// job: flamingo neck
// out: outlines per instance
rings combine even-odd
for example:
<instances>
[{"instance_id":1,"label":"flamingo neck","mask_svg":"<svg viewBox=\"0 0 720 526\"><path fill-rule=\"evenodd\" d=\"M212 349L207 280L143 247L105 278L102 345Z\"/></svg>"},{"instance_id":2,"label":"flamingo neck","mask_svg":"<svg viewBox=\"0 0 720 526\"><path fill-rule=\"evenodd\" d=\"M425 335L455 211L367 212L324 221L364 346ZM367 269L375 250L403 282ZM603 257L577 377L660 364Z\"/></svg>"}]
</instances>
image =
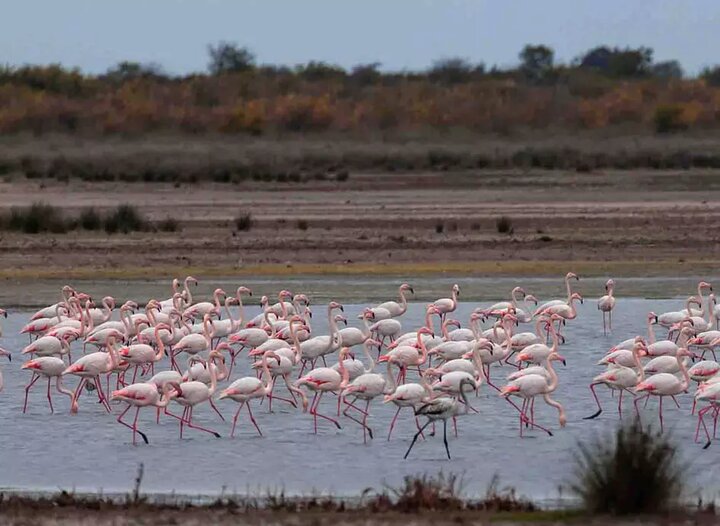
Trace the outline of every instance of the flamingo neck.
<instances>
[{"instance_id":1,"label":"flamingo neck","mask_svg":"<svg viewBox=\"0 0 720 526\"><path fill-rule=\"evenodd\" d=\"M543 396L544 399L547 404L557 409L559 415L559 419L561 426L564 426L566 420L566 416L564 408L560 403L554 400L550 397L548 393L544 393Z\"/></svg>"},{"instance_id":2,"label":"flamingo neck","mask_svg":"<svg viewBox=\"0 0 720 526\"><path fill-rule=\"evenodd\" d=\"M407 310L408 304L404 289L400 288L399 290L399 294L401 302L401 308L400 315L403 315Z\"/></svg>"},{"instance_id":3,"label":"flamingo neck","mask_svg":"<svg viewBox=\"0 0 720 526\"><path fill-rule=\"evenodd\" d=\"M263 388L266 394L270 394L272 391L274 381L267 362L267 356L263 356L262 360L263 376L265 382Z\"/></svg>"},{"instance_id":4,"label":"flamingo neck","mask_svg":"<svg viewBox=\"0 0 720 526\"><path fill-rule=\"evenodd\" d=\"M65 388L62 382L63 377L61 376L57 376L56 384L56 388L59 393L69 396L71 400L75 397L75 392L69 389Z\"/></svg>"},{"instance_id":5,"label":"flamingo neck","mask_svg":"<svg viewBox=\"0 0 720 526\"><path fill-rule=\"evenodd\" d=\"M652 325L651 319L652 318L648 317L647 324L648 336L648 340L650 344L652 344L656 343L656 339Z\"/></svg>"},{"instance_id":6,"label":"flamingo neck","mask_svg":"<svg viewBox=\"0 0 720 526\"><path fill-rule=\"evenodd\" d=\"M375 368L375 360L373 359L369 350L369 344L367 340L363 344L363 351L368 361L368 366L364 369L364 373L371 373Z\"/></svg>"},{"instance_id":7,"label":"flamingo neck","mask_svg":"<svg viewBox=\"0 0 720 526\"><path fill-rule=\"evenodd\" d=\"M154 331L155 333L155 340L158 347L157 352L154 358L154 362L159 362L164 357L165 353L165 345L160 335L160 328L156 327Z\"/></svg>"},{"instance_id":8,"label":"flamingo neck","mask_svg":"<svg viewBox=\"0 0 720 526\"><path fill-rule=\"evenodd\" d=\"M244 307L241 294L238 290L236 297L238 302L239 310L238 317L236 323L234 326L234 330L239 329L244 324L245 316Z\"/></svg>"},{"instance_id":9,"label":"flamingo neck","mask_svg":"<svg viewBox=\"0 0 720 526\"><path fill-rule=\"evenodd\" d=\"M290 334L294 344L294 365L300 363L302 356L302 348L295 327L295 325L300 322L295 323L291 322L289 326Z\"/></svg>"},{"instance_id":10,"label":"flamingo neck","mask_svg":"<svg viewBox=\"0 0 720 526\"><path fill-rule=\"evenodd\" d=\"M186 294L185 302L186 300L187 305L192 305L193 302L192 293L190 292L189 283L190 280L187 277L184 281L184 291Z\"/></svg>"}]
</instances>

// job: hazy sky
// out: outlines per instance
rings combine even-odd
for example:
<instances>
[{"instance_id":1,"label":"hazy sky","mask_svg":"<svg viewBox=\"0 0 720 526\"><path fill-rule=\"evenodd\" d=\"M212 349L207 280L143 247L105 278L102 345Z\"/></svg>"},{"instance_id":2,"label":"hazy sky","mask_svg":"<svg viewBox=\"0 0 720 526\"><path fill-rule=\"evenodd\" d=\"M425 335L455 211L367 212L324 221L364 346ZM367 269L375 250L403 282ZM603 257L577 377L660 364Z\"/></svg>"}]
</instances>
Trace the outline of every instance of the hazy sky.
<instances>
[{"instance_id":1,"label":"hazy sky","mask_svg":"<svg viewBox=\"0 0 720 526\"><path fill-rule=\"evenodd\" d=\"M206 69L207 60L206 44L223 40L235 41L254 50L260 62L290 64L322 60L346 66L364 62L380 61L385 69L420 69L439 57L458 56L486 64L511 65L517 61L517 54L525 43L546 43L555 49L558 61L570 60L582 51L600 44L627 46L647 45L655 49L656 60L678 58L687 72L694 73L706 65L720 63L720 0L356 0L1 0L0 63L12 64L57 62L97 73L122 60L159 63L172 74Z\"/></svg>"}]
</instances>

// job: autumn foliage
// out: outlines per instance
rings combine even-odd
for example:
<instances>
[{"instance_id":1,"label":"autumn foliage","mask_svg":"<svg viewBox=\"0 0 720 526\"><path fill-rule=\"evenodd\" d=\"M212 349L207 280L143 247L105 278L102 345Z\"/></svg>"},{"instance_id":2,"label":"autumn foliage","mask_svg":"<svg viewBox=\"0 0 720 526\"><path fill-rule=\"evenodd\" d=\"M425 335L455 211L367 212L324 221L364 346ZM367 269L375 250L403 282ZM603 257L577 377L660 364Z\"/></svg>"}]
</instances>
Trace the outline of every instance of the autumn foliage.
<instances>
[{"instance_id":1,"label":"autumn foliage","mask_svg":"<svg viewBox=\"0 0 720 526\"><path fill-rule=\"evenodd\" d=\"M30 66L21 68L0 70L0 133L32 132L36 134L58 132L94 135L117 134L129 135L160 131L200 134L210 133L264 135L331 132L359 136L390 132L411 135L450 130L481 134L550 129L570 131L614 127L665 132L720 126L720 88L703 79L616 79L569 67L553 70L552 83L526 82L516 74L475 72L448 82L431 74L379 74L369 78L319 69L302 71L253 69L219 75L196 75L180 78L152 74L117 77L111 75L90 76L56 66Z\"/></svg>"}]
</instances>

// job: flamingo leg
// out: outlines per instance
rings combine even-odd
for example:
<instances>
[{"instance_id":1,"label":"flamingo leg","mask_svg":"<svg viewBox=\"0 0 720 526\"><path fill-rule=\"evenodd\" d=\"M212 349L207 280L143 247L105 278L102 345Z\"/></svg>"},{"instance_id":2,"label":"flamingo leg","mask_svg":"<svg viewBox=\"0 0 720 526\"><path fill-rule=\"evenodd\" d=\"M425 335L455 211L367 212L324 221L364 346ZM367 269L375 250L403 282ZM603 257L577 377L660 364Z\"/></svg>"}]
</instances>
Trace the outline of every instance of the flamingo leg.
<instances>
[{"instance_id":1,"label":"flamingo leg","mask_svg":"<svg viewBox=\"0 0 720 526\"><path fill-rule=\"evenodd\" d=\"M443 420L443 439L448 459L449 460L451 459L447 438L447 420ZM453 416L453 421L455 421L455 419Z\"/></svg>"},{"instance_id":2,"label":"flamingo leg","mask_svg":"<svg viewBox=\"0 0 720 526\"><path fill-rule=\"evenodd\" d=\"M673 394L671 397L678 409L680 409L680 406L677 400Z\"/></svg>"},{"instance_id":3,"label":"flamingo leg","mask_svg":"<svg viewBox=\"0 0 720 526\"><path fill-rule=\"evenodd\" d=\"M246 405L251 421L256 429L259 435L262 437L263 435L254 418L250 405L249 401Z\"/></svg>"},{"instance_id":4,"label":"flamingo leg","mask_svg":"<svg viewBox=\"0 0 720 526\"><path fill-rule=\"evenodd\" d=\"M431 422L429 419L418 431L414 436L409 447L404 456L403 459L407 459L407 458L421 433Z\"/></svg>"},{"instance_id":5,"label":"flamingo leg","mask_svg":"<svg viewBox=\"0 0 720 526\"><path fill-rule=\"evenodd\" d=\"M39 378L40 377L38 374L34 373L30 381L26 387L25 388L25 398L23 408L23 413L25 413L27 409L28 401L29 391Z\"/></svg>"},{"instance_id":6,"label":"flamingo leg","mask_svg":"<svg viewBox=\"0 0 720 526\"><path fill-rule=\"evenodd\" d=\"M389 441L391 437L395 424L399 416L399 414L402 408L401 406L398 406L397 410L391 422L387 439Z\"/></svg>"},{"instance_id":7,"label":"flamingo leg","mask_svg":"<svg viewBox=\"0 0 720 526\"><path fill-rule=\"evenodd\" d=\"M49 376L47 379L47 397L49 404L51 412L52 413L54 413L54 410L52 402L51 391L51 379Z\"/></svg>"},{"instance_id":8,"label":"flamingo leg","mask_svg":"<svg viewBox=\"0 0 720 526\"><path fill-rule=\"evenodd\" d=\"M620 392L618 404L618 410L619 416L622 420L622 402L624 391L622 390L620 390Z\"/></svg>"},{"instance_id":9,"label":"flamingo leg","mask_svg":"<svg viewBox=\"0 0 720 526\"><path fill-rule=\"evenodd\" d=\"M225 422L225 418L224 417L219 410L215 404L212 398L211 399L210 397L209 402L212 408L220 418L223 422Z\"/></svg>"},{"instance_id":10,"label":"flamingo leg","mask_svg":"<svg viewBox=\"0 0 720 526\"><path fill-rule=\"evenodd\" d=\"M196 425L192 423L192 416L193 408L191 405L189 408L189 418L187 422L188 427L194 429L200 430L213 435L217 438L221 438L221 436L216 432L206 428Z\"/></svg>"},{"instance_id":11,"label":"flamingo leg","mask_svg":"<svg viewBox=\"0 0 720 526\"><path fill-rule=\"evenodd\" d=\"M663 400L664 396L660 395L658 410L660 422L660 431L662 434L664 430L663 427L663 423L662 408Z\"/></svg>"},{"instance_id":12,"label":"flamingo leg","mask_svg":"<svg viewBox=\"0 0 720 526\"><path fill-rule=\"evenodd\" d=\"M317 411L317 408L324 392L320 391L319 395L316 403L314 409L311 410L313 415L316 417L322 418L326 420L335 424L338 429L342 429L338 421L328 416L321 414Z\"/></svg>"},{"instance_id":13,"label":"flamingo leg","mask_svg":"<svg viewBox=\"0 0 720 526\"><path fill-rule=\"evenodd\" d=\"M110 413L111 409L102 388L102 383L99 376L95 376L98 395L100 402L104 405L106 410ZM108 379L109 381L109 374Z\"/></svg>"},{"instance_id":14,"label":"flamingo leg","mask_svg":"<svg viewBox=\"0 0 720 526\"><path fill-rule=\"evenodd\" d=\"M640 414L640 412L638 407L638 403L642 400L645 399L646 403L650 396L650 394L647 394L635 399L634 404L636 415L639 423L641 419Z\"/></svg>"},{"instance_id":15,"label":"flamingo leg","mask_svg":"<svg viewBox=\"0 0 720 526\"><path fill-rule=\"evenodd\" d=\"M236 425L242 408L245 403L246 402L241 402L239 405L237 410L233 418L233 422L231 430L231 438L235 437L234 436Z\"/></svg>"},{"instance_id":16,"label":"flamingo leg","mask_svg":"<svg viewBox=\"0 0 720 526\"><path fill-rule=\"evenodd\" d=\"M523 410L519 407L513 401L508 398L504 399L517 410L520 414L521 422L526 424L530 426L541 430L547 433L549 436L553 436L553 433L548 429L544 427L537 424L529 419ZM522 424L521 426L521 437L522 435Z\"/></svg>"},{"instance_id":17,"label":"flamingo leg","mask_svg":"<svg viewBox=\"0 0 720 526\"><path fill-rule=\"evenodd\" d=\"M146 444L150 443L149 442L146 435L142 432L137 429L137 423L139 411L140 407L137 407L134 421L132 425L127 423L122 420L123 416L130 410L132 406L128 404L125 410L118 416L117 421L124 426L132 430L133 432L133 445L136 445L136 433L140 435L143 439Z\"/></svg>"},{"instance_id":18,"label":"flamingo leg","mask_svg":"<svg viewBox=\"0 0 720 526\"><path fill-rule=\"evenodd\" d=\"M596 402L598 408L597 412L587 417L583 418L588 420L596 418L598 416L602 413L602 408L599 399L595 390L595 385L596 387L597 383L591 383L589 387Z\"/></svg>"}]
</instances>

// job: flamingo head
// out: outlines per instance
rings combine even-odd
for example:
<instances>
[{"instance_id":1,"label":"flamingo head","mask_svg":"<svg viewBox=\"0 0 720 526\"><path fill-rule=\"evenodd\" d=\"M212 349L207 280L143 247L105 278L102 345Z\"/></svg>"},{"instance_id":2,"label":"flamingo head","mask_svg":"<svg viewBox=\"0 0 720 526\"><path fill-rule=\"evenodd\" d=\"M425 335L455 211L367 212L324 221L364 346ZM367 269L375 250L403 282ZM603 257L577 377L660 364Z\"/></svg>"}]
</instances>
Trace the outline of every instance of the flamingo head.
<instances>
[{"instance_id":1,"label":"flamingo head","mask_svg":"<svg viewBox=\"0 0 720 526\"><path fill-rule=\"evenodd\" d=\"M423 334L428 335L434 338L435 337L434 333L430 328L426 327L421 327L417 332L418 336L423 335Z\"/></svg>"},{"instance_id":2,"label":"flamingo head","mask_svg":"<svg viewBox=\"0 0 720 526\"><path fill-rule=\"evenodd\" d=\"M344 312L344 308L343 305L334 301L331 301L328 306L328 308L329 310L338 309L343 312Z\"/></svg>"},{"instance_id":3,"label":"flamingo head","mask_svg":"<svg viewBox=\"0 0 720 526\"><path fill-rule=\"evenodd\" d=\"M550 361L559 361L565 366L566 366L566 362L565 358L561 355L557 353L552 353L548 356L547 360Z\"/></svg>"},{"instance_id":4,"label":"flamingo head","mask_svg":"<svg viewBox=\"0 0 720 526\"><path fill-rule=\"evenodd\" d=\"M373 346L379 348L377 349L381 348L382 344L381 342L375 339L371 338L365 341L368 346Z\"/></svg>"},{"instance_id":5,"label":"flamingo head","mask_svg":"<svg viewBox=\"0 0 720 526\"><path fill-rule=\"evenodd\" d=\"M245 294L252 297L252 290L247 287L243 286L237 287L236 294L238 296L242 295L240 294Z\"/></svg>"},{"instance_id":6,"label":"flamingo head","mask_svg":"<svg viewBox=\"0 0 720 526\"><path fill-rule=\"evenodd\" d=\"M191 283L195 285L196 287L198 284L198 280L195 278L191 276L187 276L185 279L185 283L187 284Z\"/></svg>"},{"instance_id":7,"label":"flamingo head","mask_svg":"<svg viewBox=\"0 0 720 526\"><path fill-rule=\"evenodd\" d=\"M0 316L2 316L6 318L8 317L7 311L3 309L0 309Z\"/></svg>"},{"instance_id":8,"label":"flamingo head","mask_svg":"<svg viewBox=\"0 0 720 526\"><path fill-rule=\"evenodd\" d=\"M333 319L337 322L343 322L347 327L347 319L345 316L341 315L336 315Z\"/></svg>"},{"instance_id":9,"label":"flamingo head","mask_svg":"<svg viewBox=\"0 0 720 526\"><path fill-rule=\"evenodd\" d=\"M526 293L523 288L518 286L519 287L516 287L512 290L511 295L513 295L519 293L524 297L526 296Z\"/></svg>"},{"instance_id":10,"label":"flamingo head","mask_svg":"<svg viewBox=\"0 0 720 526\"><path fill-rule=\"evenodd\" d=\"M304 294L296 294L293 299L294 302L302 304L306 306L306 307L310 306L310 302L308 297Z\"/></svg>"},{"instance_id":11,"label":"flamingo head","mask_svg":"<svg viewBox=\"0 0 720 526\"><path fill-rule=\"evenodd\" d=\"M702 290L703 289L707 289L711 291L712 292L713 290L712 285L704 281L702 281L698 284L698 288Z\"/></svg>"},{"instance_id":12,"label":"flamingo head","mask_svg":"<svg viewBox=\"0 0 720 526\"><path fill-rule=\"evenodd\" d=\"M281 290L278 294L278 297L280 301L288 300L292 300L293 298L293 294L288 290L283 289L285 290Z\"/></svg>"},{"instance_id":13,"label":"flamingo head","mask_svg":"<svg viewBox=\"0 0 720 526\"><path fill-rule=\"evenodd\" d=\"M453 326L459 328L461 328L461 325L459 321L455 319L451 319L447 318L445 322L446 327Z\"/></svg>"},{"instance_id":14,"label":"flamingo head","mask_svg":"<svg viewBox=\"0 0 720 526\"><path fill-rule=\"evenodd\" d=\"M615 283L613 279L608 279L605 285L605 289L607 293L608 292L614 288Z\"/></svg>"},{"instance_id":15,"label":"flamingo head","mask_svg":"<svg viewBox=\"0 0 720 526\"><path fill-rule=\"evenodd\" d=\"M525 300L527 301L531 301L536 305L538 304L538 300L534 295L530 294L529 294L525 296Z\"/></svg>"},{"instance_id":16,"label":"flamingo head","mask_svg":"<svg viewBox=\"0 0 720 526\"><path fill-rule=\"evenodd\" d=\"M412 294L414 294L414 291L412 286L407 283L404 283L400 285L400 290L404 291L406 290L410 292Z\"/></svg>"},{"instance_id":17,"label":"flamingo head","mask_svg":"<svg viewBox=\"0 0 720 526\"><path fill-rule=\"evenodd\" d=\"M89 294L83 293L76 293L76 296L79 301L83 302L83 301L87 302L88 301L92 302L92 298Z\"/></svg>"},{"instance_id":18,"label":"flamingo head","mask_svg":"<svg viewBox=\"0 0 720 526\"><path fill-rule=\"evenodd\" d=\"M375 315L371 308L365 308L362 312L358 317L361 319L373 320L375 319Z\"/></svg>"},{"instance_id":19,"label":"flamingo head","mask_svg":"<svg viewBox=\"0 0 720 526\"><path fill-rule=\"evenodd\" d=\"M460 294L460 288L458 284L454 284L452 288L453 294L454 292L456 296L459 296Z\"/></svg>"},{"instance_id":20,"label":"flamingo head","mask_svg":"<svg viewBox=\"0 0 720 526\"><path fill-rule=\"evenodd\" d=\"M571 295L571 299L579 300L582 305L584 302L583 296L578 293L574 293Z\"/></svg>"},{"instance_id":21,"label":"flamingo head","mask_svg":"<svg viewBox=\"0 0 720 526\"><path fill-rule=\"evenodd\" d=\"M0 348L0 356L6 356L10 362L11 360L12 362L12 356L10 352L4 349Z\"/></svg>"},{"instance_id":22,"label":"flamingo head","mask_svg":"<svg viewBox=\"0 0 720 526\"><path fill-rule=\"evenodd\" d=\"M573 279L575 279L579 281L579 278L576 274L572 272L568 272L566 275L566 280Z\"/></svg>"}]
</instances>

